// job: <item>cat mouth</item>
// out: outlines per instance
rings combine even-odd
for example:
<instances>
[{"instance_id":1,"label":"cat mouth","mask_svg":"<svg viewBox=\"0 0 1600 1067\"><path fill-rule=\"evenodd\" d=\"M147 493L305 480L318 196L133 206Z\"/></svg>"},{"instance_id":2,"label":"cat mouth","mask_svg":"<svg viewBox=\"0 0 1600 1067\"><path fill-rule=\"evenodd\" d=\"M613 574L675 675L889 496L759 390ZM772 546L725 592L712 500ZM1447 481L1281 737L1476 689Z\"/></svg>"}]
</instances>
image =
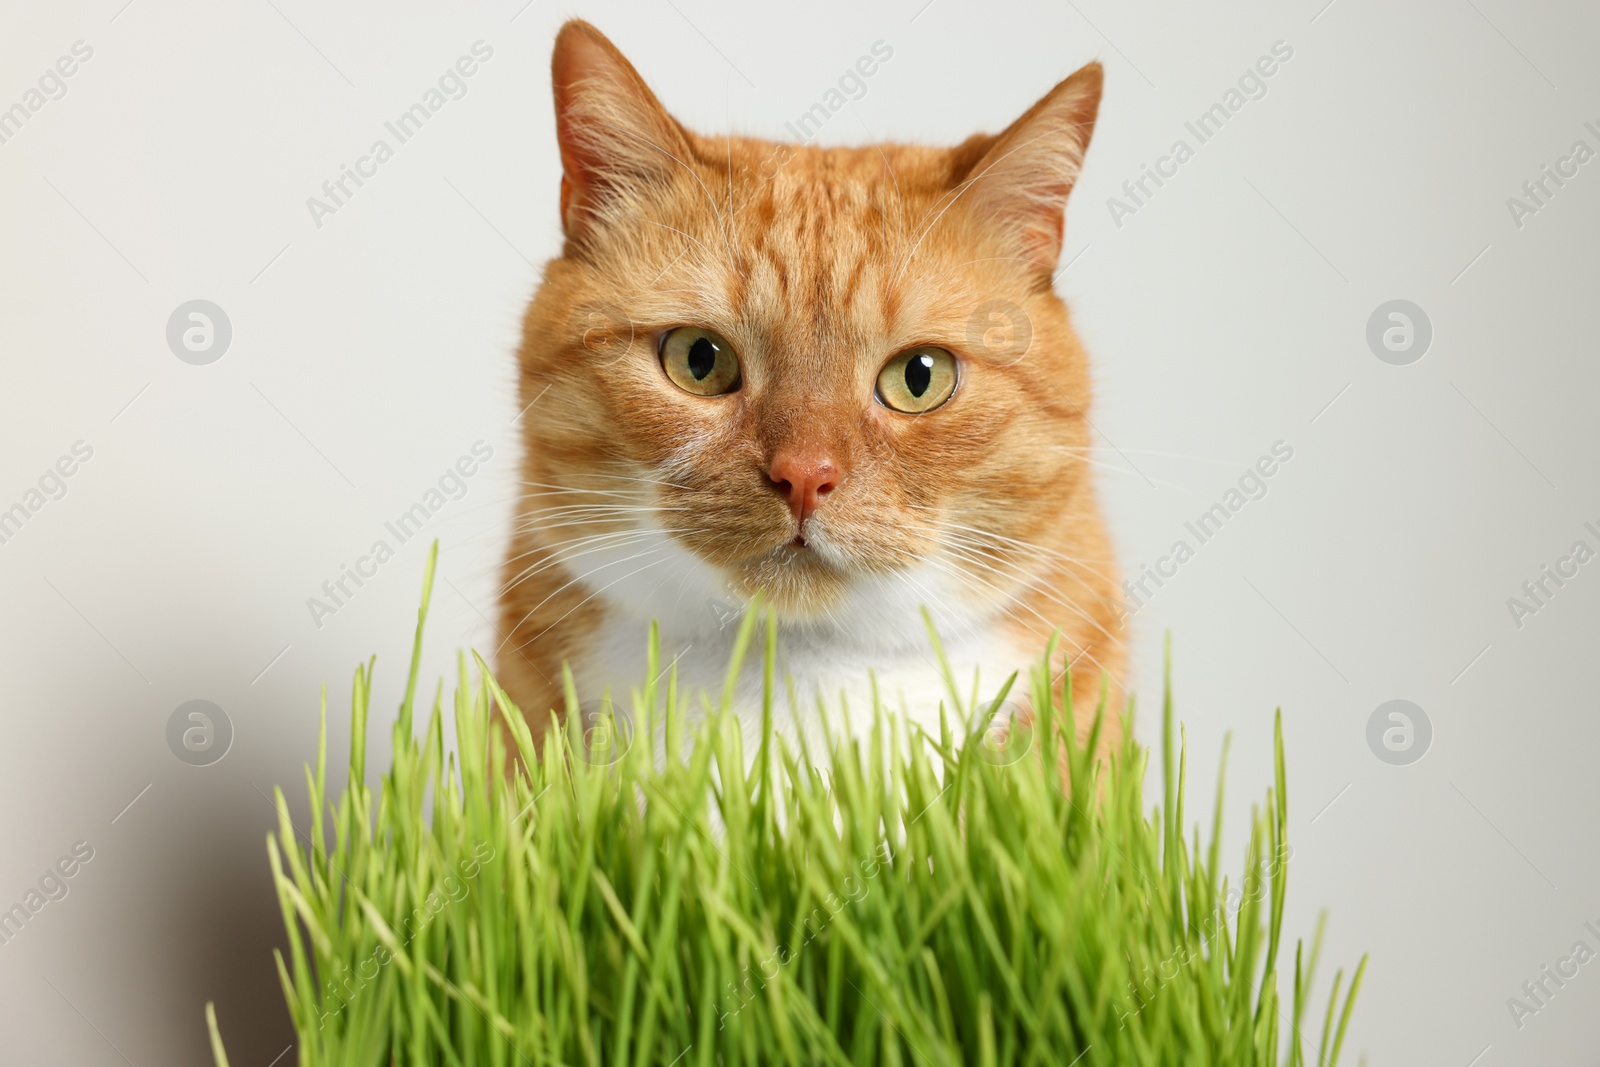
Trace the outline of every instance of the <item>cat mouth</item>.
<instances>
[{"instance_id":1,"label":"cat mouth","mask_svg":"<svg viewBox=\"0 0 1600 1067\"><path fill-rule=\"evenodd\" d=\"M765 547L739 561L725 565L724 575L730 587L747 596L759 590L768 597L768 602L786 619L813 618L837 604L848 594L859 574L855 562L827 528L809 527L803 532L792 526L785 532L772 531Z\"/></svg>"},{"instance_id":2,"label":"cat mouth","mask_svg":"<svg viewBox=\"0 0 1600 1067\"><path fill-rule=\"evenodd\" d=\"M809 521L804 526L790 525L787 531L773 530L763 546L750 545L754 552L740 563L759 569L777 567L790 576L807 575L817 579L826 574L839 578L852 569L847 555L841 552L830 532Z\"/></svg>"}]
</instances>

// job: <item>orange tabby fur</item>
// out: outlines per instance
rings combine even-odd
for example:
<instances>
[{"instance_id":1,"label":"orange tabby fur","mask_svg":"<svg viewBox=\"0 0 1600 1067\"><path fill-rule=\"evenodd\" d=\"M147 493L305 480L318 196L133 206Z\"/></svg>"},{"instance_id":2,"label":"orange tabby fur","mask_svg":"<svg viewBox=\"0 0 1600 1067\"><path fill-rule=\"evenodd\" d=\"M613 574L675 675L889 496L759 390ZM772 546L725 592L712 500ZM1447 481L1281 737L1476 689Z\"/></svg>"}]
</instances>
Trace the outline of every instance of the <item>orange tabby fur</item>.
<instances>
[{"instance_id":1,"label":"orange tabby fur","mask_svg":"<svg viewBox=\"0 0 1600 1067\"><path fill-rule=\"evenodd\" d=\"M1093 63L1058 85L1002 135L976 135L953 149L894 144L828 149L691 133L668 115L627 60L593 26L573 20L560 31L553 61L566 241L525 314L519 387L526 441L522 494L505 576L499 678L540 736L560 693L563 661L595 661L602 634L647 605L695 616L677 628L663 620L665 659L722 628L699 590L716 585L732 611L763 590L785 633L815 642L892 657L927 639L915 607L884 618L870 613L914 602L917 584L943 592L927 605L942 634L967 632L1025 668L1059 629L1062 667L1070 663L1080 726L1123 665L1114 567L1088 467L1090 380L1086 356L1052 287L1065 203L1093 128L1103 74ZM702 398L679 389L663 374L656 347L665 330L684 325L715 329L738 351L744 381L729 395ZM918 344L945 347L960 361L960 385L946 405L916 417L890 410L873 399L876 374L892 356ZM807 523L808 547L796 547L796 518L770 473L778 452L827 457L840 476ZM995 299L1021 309L1032 338L1024 355L974 342L973 314ZM580 699L599 697L597 676L579 676ZM604 681L637 685L638 664Z\"/></svg>"}]
</instances>

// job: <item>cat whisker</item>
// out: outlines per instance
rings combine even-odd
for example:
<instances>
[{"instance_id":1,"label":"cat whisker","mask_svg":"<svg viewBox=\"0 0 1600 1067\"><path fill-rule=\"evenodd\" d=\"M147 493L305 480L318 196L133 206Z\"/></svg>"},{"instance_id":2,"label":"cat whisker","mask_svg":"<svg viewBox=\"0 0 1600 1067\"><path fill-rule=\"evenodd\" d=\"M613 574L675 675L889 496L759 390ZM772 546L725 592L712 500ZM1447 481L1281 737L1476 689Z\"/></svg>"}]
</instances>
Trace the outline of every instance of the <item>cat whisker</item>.
<instances>
[{"instance_id":1,"label":"cat whisker","mask_svg":"<svg viewBox=\"0 0 1600 1067\"><path fill-rule=\"evenodd\" d=\"M1086 589L1092 588L1079 572L1085 572L1110 583L1112 577L1093 564L1110 562L1073 556L1039 545L946 520L936 514L930 514L926 524L934 540L950 547L980 553L1018 571L1016 577L1030 577L1033 572L1022 560L1030 556L1042 557L1065 568L1068 576ZM899 536L905 534L904 522L891 522L868 516L856 516L853 522ZM898 549L892 545L876 546L898 552L910 563L925 558L913 552ZM932 513L937 510L929 506L911 504L912 508ZM980 538L1006 544L985 544Z\"/></svg>"},{"instance_id":2,"label":"cat whisker","mask_svg":"<svg viewBox=\"0 0 1600 1067\"><path fill-rule=\"evenodd\" d=\"M1061 445L1051 445L1055 449L1065 451L1084 451L1113 452L1136 455L1147 455L1165 458L1179 459L1219 466L1234 469L1242 469L1250 464L1203 456L1152 449L1124 448L1106 445L1073 446Z\"/></svg>"},{"instance_id":3,"label":"cat whisker","mask_svg":"<svg viewBox=\"0 0 1600 1067\"><path fill-rule=\"evenodd\" d=\"M1025 549L1004 545L997 545L958 531L945 531L945 542L982 554L987 558L1002 562L1021 571L1032 571L1021 560L1035 552L1041 553L1047 561L1061 565L1060 569L1065 570L1068 576L1086 588L1090 585L1085 582L1080 571L1107 582L1112 581L1112 575L1094 566L1093 562L1042 549Z\"/></svg>"},{"instance_id":4,"label":"cat whisker","mask_svg":"<svg viewBox=\"0 0 1600 1067\"><path fill-rule=\"evenodd\" d=\"M629 506L623 505L564 505L521 512L518 518L518 526L537 527L542 519L570 519L592 516L598 521L606 519L640 514L651 515L661 512L671 512L691 510L685 507L660 508L648 505Z\"/></svg>"},{"instance_id":5,"label":"cat whisker","mask_svg":"<svg viewBox=\"0 0 1600 1067\"><path fill-rule=\"evenodd\" d=\"M1081 450L1075 446L1057 445L1047 445L1043 448L1049 451L1066 452L1072 455L1081 462L1106 470L1125 475L1137 477L1151 485L1169 489L1181 489L1181 486L1163 479L1154 479L1138 468L1131 469L1091 458L1081 454ZM1101 450L1125 455L1126 450L1113 447Z\"/></svg>"},{"instance_id":6,"label":"cat whisker","mask_svg":"<svg viewBox=\"0 0 1600 1067\"><path fill-rule=\"evenodd\" d=\"M666 544L659 544L655 546L616 561L609 561L570 578L529 609L512 629L513 634L541 608L556 596L607 567L630 562L636 559L666 552L673 546ZM596 592L591 592L588 596L554 622L547 626L529 642L542 636L579 606L593 598ZM663 556L653 562L661 562L669 557ZM504 647L504 641L496 651L497 655ZM602 588L609 588L613 582Z\"/></svg>"},{"instance_id":7,"label":"cat whisker","mask_svg":"<svg viewBox=\"0 0 1600 1067\"><path fill-rule=\"evenodd\" d=\"M1032 576L1037 573L1037 568L1029 566L1021 560L1000 551L995 547L957 534L948 534L945 543L950 546L981 557L993 565L1008 567L1017 572L1019 576ZM1065 572L1062 576L1070 579L1086 589L1093 588L1079 571L1083 571L1103 581L1110 581L1109 576L1086 564L1077 564L1059 569L1052 568L1056 573Z\"/></svg>"},{"instance_id":8,"label":"cat whisker","mask_svg":"<svg viewBox=\"0 0 1600 1067\"><path fill-rule=\"evenodd\" d=\"M560 546L600 538L625 536L635 534L668 534L672 532L664 527L630 526L622 528L577 535L561 540L534 543L527 551L511 556L509 561L521 558L534 552L552 550ZM542 532L537 529L531 532Z\"/></svg>"},{"instance_id":9,"label":"cat whisker","mask_svg":"<svg viewBox=\"0 0 1600 1067\"><path fill-rule=\"evenodd\" d=\"M615 504L609 501L584 501L567 498L551 504L522 512L523 515L535 515L566 510L592 510L592 512L657 512L681 512L687 508L681 504L671 504L663 507L653 502L632 502L632 504ZM527 501L536 501L547 496L562 498L566 494L554 493L529 493L522 497Z\"/></svg>"},{"instance_id":10,"label":"cat whisker","mask_svg":"<svg viewBox=\"0 0 1600 1067\"><path fill-rule=\"evenodd\" d=\"M972 628L972 619L964 617L953 607L937 596L914 572L914 564L932 564L943 574L970 588L981 592L984 586L1000 594L1008 603L1002 603L1000 610L1006 615L1017 616L1017 610L1010 605L1018 598L991 584L983 581L944 560L898 546L885 546L890 554L896 556L906 568L894 574L895 580L906 583L921 593L923 605L943 623L942 631L947 634L963 634Z\"/></svg>"},{"instance_id":11,"label":"cat whisker","mask_svg":"<svg viewBox=\"0 0 1600 1067\"><path fill-rule=\"evenodd\" d=\"M562 622L575 611L616 584L666 561L670 557L662 557L650 561L644 565L616 578L594 590L531 638L528 643L536 641ZM668 546L661 547L638 554L620 562L626 562L656 552L664 551ZM586 578L595 571L592 570L582 577Z\"/></svg>"},{"instance_id":12,"label":"cat whisker","mask_svg":"<svg viewBox=\"0 0 1600 1067\"><path fill-rule=\"evenodd\" d=\"M1108 560L1091 560L1066 554L1054 549L1035 543L1001 534L997 532L955 522L936 513L929 521L939 527L980 536L1009 544L1027 552L1047 554L1064 562L1077 564L1108 563L1113 562ZM912 508L934 512L938 510L927 505L910 504Z\"/></svg>"},{"instance_id":13,"label":"cat whisker","mask_svg":"<svg viewBox=\"0 0 1600 1067\"><path fill-rule=\"evenodd\" d=\"M588 495L624 498L646 496L651 491L644 489L633 490L623 489L600 489L585 487L559 486L548 483L525 481L518 484L539 491L523 494L525 498L534 498L546 496L571 495Z\"/></svg>"},{"instance_id":14,"label":"cat whisker","mask_svg":"<svg viewBox=\"0 0 1600 1067\"><path fill-rule=\"evenodd\" d=\"M544 533L555 530L573 528L590 528L600 525L607 525L617 532L629 532L639 529L635 526L616 526L615 516L567 519L562 521L521 524L514 527L514 534Z\"/></svg>"},{"instance_id":15,"label":"cat whisker","mask_svg":"<svg viewBox=\"0 0 1600 1067\"><path fill-rule=\"evenodd\" d=\"M929 560L936 566L946 567L946 572L959 580L981 583L994 588L991 584L976 576L964 572L945 561ZM1060 631L1060 623L1052 621L1028 605L1020 605L1044 624L1044 630L1034 632L1041 637ZM1073 602L1068 600L1059 600L1063 605L1075 610L1104 635L1114 642L1120 641ZM1103 665L1090 653L1086 644L1071 663L1086 656L1095 666L1103 670ZM1001 607L1002 611L1009 616L1024 621L1015 607ZM1019 599L1016 594L996 589L1003 596L1015 602Z\"/></svg>"},{"instance_id":16,"label":"cat whisker","mask_svg":"<svg viewBox=\"0 0 1600 1067\"><path fill-rule=\"evenodd\" d=\"M1018 563L1006 561L1006 565L1014 569L1016 573L1007 573L968 547L947 540L945 547L954 557L1008 581L1020 584L1024 589L1044 594L1051 600L1075 612L1109 638L1116 639L1074 600L1053 584L1047 582ZM1005 590L977 575L967 575L982 581L990 588L1004 596L1016 599L1019 594ZM1079 575L1072 575L1086 590L1092 588ZM1045 620L1051 627L1058 625ZM933 561L938 557L926 557Z\"/></svg>"},{"instance_id":17,"label":"cat whisker","mask_svg":"<svg viewBox=\"0 0 1600 1067\"><path fill-rule=\"evenodd\" d=\"M935 616L941 613L947 625L947 631L960 632L968 627L953 608L934 595L932 591L924 581L908 571L903 573L903 579L923 593L923 603ZM909 560L914 561L921 558L917 554L909 552L905 553Z\"/></svg>"},{"instance_id":18,"label":"cat whisker","mask_svg":"<svg viewBox=\"0 0 1600 1067\"><path fill-rule=\"evenodd\" d=\"M649 496L653 490L649 488L626 489L620 488L605 489L587 486L567 485L527 480L522 480L518 484L542 490L540 493L523 494L527 496L554 495L558 493L628 496ZM586 479L597 478L637 483L647 486L659 486L693 492L693 487L646 475L612 475L595 472L585 472L579 476Z\"/></svg>"},{"instance_id":19,"label":"cat whisker","mask_svg":"<svg viewBox=\"0 0 1600 1067\"><path fill-rule=\"evenodd\" d=\"M628 547L632 544L648 541L651 537L668 533L664 530L630 529L573 538L547 545L542 545L510 557L506 565L535 556L543 557L537 562L529 565L502 586L498 595L503 596L518 585L546 569L597 551Z\"/></svg>"},{"instance_id":20,"label":"cat whisker","mask_svg":"<svg viewBox=\"0 0 1600 1067\"><path fill-rule=\"evenodd\" d=\"M1022 582L1023 589L1044 594L1052 601L1078 614L1082 620L1097 629L1105 636L1114 640L1113 635L1075 600L1065 596L1054 586L1042 584L1039 579L1026 578ZM961 550L956 550L956 557L1002 578L1013 578L979 558ZM1006 590L978 575L969 575L1004 596L1020 601L1020 593ZM1052 621L1029 605L1027 610L1046 624L1047 630L1052 630L1059 626L1059 621Z\"/></svg>"},{"instance_id":21,"label":"cat whisker","mask_svg":"<svg viewBox=\"0 0 1600 1067\"><path fill-rule=\"evenodd\" d=\"M693 487L683 485L667 480L651 477L647 474L639 474L617 475L585 471L583 477L603 478L665 486L687 491L692 491Z\"/></svg>"},{"instance_id":22,"label":"cat whisker","mask_svg":"<svg viewBox=\"0 0 1600 1067\"><path fill-rule=\"evenodd\" d=\"M598 539L585 540L570 546L564 552L551 551L547 553L537 550L520 554L519 559L537 556L536 560L525 567L514 577L503 584L497 595L503 597L524 583L546 571L595 552L627 548L649 541L647 536L614 538L602 541Z\"/></svg>"}]
</instances>

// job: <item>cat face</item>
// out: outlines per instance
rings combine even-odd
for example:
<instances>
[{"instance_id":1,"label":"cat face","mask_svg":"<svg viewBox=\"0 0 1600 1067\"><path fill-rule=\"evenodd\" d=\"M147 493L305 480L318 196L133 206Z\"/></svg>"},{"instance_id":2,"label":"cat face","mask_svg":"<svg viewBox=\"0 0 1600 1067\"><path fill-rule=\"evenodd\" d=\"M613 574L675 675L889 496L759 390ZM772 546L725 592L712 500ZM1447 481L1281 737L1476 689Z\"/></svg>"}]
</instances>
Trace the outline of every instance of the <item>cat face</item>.
<instances>
[{"instance_id":1,"label":"cat face","mask_svg":"<svg viewBox=\"0 0 1600 1067\"><path fill-rule=\"evenodd\" d=\"M863 593L912 602L933 598L968 615L1006 613L1068 558L1061 536L1099 534L1085 475L1089 389L1085 358L1050 280L1060 249L1063 201L1075 178L1099 102L1100 68L1090 65L1057 87L1001 136L977 136L952 150L896 145L844 148L793 147L752 139L699 137L671 119L623 57L590 26L573 22L561 32L554 63L566 243L527 314L521 359L528 483L519 526L520 570L557 563L580 585L591 562L654 551L666 587L686 564L740 598L761 590L785 617L816 620Z\"/></svg>"}]
</instances>

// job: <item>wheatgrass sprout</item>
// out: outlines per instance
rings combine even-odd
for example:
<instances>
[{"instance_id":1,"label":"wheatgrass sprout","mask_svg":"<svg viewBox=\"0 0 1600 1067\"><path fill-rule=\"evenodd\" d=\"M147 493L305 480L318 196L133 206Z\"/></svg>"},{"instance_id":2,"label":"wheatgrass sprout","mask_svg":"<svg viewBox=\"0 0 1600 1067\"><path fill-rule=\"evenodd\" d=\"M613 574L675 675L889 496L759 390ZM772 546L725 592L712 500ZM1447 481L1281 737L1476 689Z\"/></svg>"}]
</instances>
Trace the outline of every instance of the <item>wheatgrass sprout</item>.
<instances>
[{"instance_id":1,"label":"wheatgrass sprout","mask_svg":"<svg viewBox=\"0 0 1600 1067\"><path fill-rule=\"evenodd\" d=\"M1255 815L1241 880L1220 874L1221 788L1208 839L1184 831L1185 752L1174 745L1170 679L1161 718L1159 803L1144 811L1147 755L1128 731L1103 764L1090 759L1097 737L1080 746L1042 663L1027 682L1036 716L1026 758L1000 759L953 724L972 721L955 688L938 738L903 729L877 706L865 737L830 731L825 752L786 744L772 732L776 626L747 612L729 677L758 636L767 678L759 750L750 757L729 706L680 691L674 670L661 671L652 633L646 684L631 700L633 735L623 751L592 760L575 714L538 744L480 659L460 657L454 697L455 753L447 752L441 686L424 715L416 704L418 663L435 562L430 557L405 697L393 726L393 765L369 787L365 758L373 662L355 671L346 780L329 792L325 703L322 734L306 783L313 819L299 835L282 792L268 854L288 939L277 961L302 1067L585 1065L1146 1065L1335 1065L1365 965L1335 976L1313 1048L1308 1011L1321 931L1280 971L1289 843L1282 721L1277 725L1275 783ZM502 736L512 737L525 768L502 776ZM217 1064L227 1063L216 1019L210 1017Z\"/></svg>"}]
</instances>

